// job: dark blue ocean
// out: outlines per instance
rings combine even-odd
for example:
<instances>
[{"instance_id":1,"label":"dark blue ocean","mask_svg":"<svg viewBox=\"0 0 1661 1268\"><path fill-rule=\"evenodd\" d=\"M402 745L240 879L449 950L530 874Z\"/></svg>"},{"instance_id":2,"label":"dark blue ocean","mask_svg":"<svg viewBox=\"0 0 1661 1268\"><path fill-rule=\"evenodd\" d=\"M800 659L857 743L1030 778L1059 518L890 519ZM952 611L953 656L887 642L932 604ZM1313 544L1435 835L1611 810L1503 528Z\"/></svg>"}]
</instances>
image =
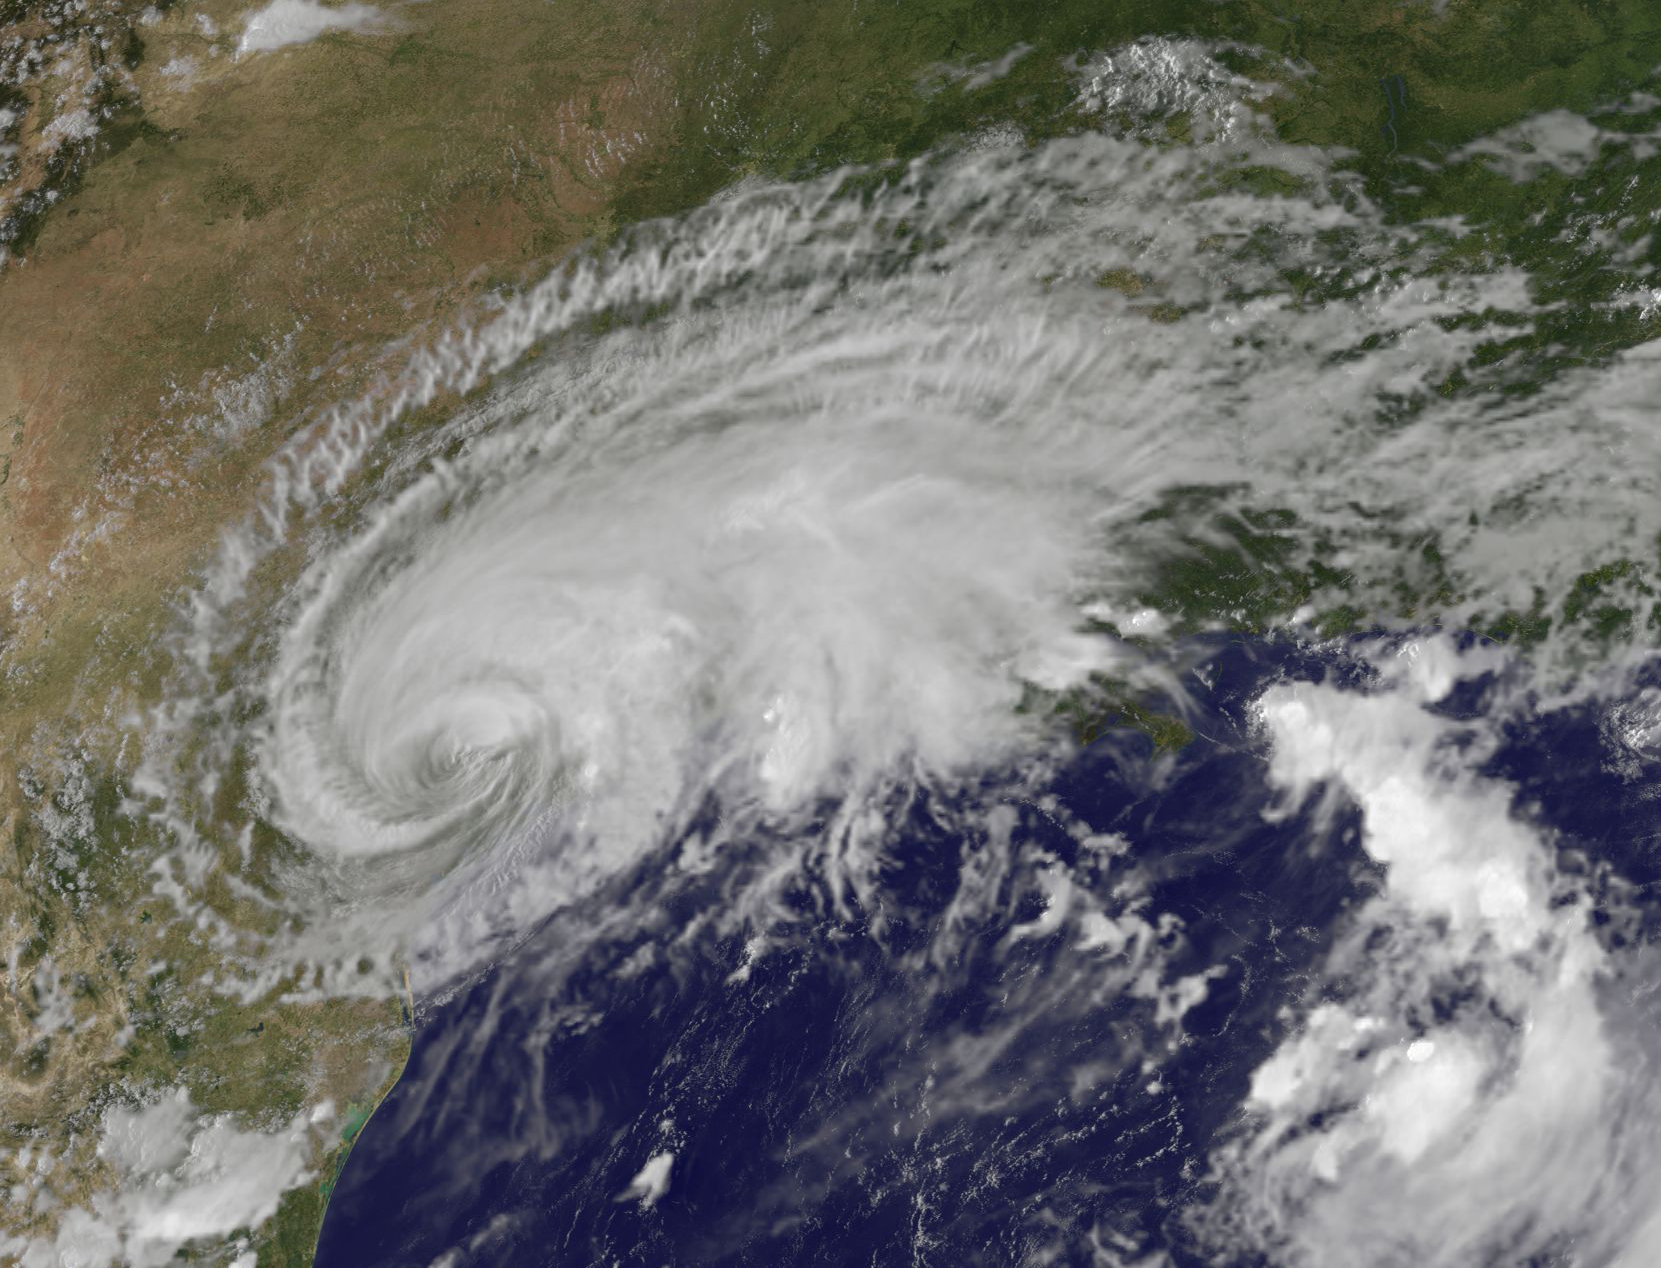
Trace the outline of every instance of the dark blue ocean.
<instances>
[{"instance_id":1,"label":"dark blue ocean","mask_svg":"<svg viewBox=\"0 0 1661 1268\"><path fill-rule=\"evenodd\" d=\"M1220 638L1191 650L1192 742L1165 754L1132 729L1111 729L1040 781L1017 772L990 775L966 807L918 793L890 808L879 886L848 911L809 861L758 948L706 916L734 892L721 876L668 887L643 874L608 901L654 909L649 929L620 926L569 958L556 954L577 920L600 921L600 910L565 914L459 994L420 1008L406 1077L362 1132L332 1196L317 1257L318 1268L545 1268L549 1265L893 1265L1132 1264L1162 1254L1175 1265L1264 1264L1255 1251L1230 1257L1197 1240L1188 1213L1210 1201L1208 1157L1236 1126L1250 1079L1321 985L1318 971L1348 910L1377 890L1381 872L1359 846L1356 811L1279 813L1250 705L1270 683L1302 679L1379 690L1367 665L1340 648ZM1516 787L1515 812L1550 831L1562 865L1647 902L1661 868L1661 810L1644 780L1610 760L1606 706L1514 713L1483 773ZM1070 934L1043 925L1056 874L1107 909L1140 912L1157 940L1148 957L1159 983L1203 982L1202 999L1169 1018L1157 992L1128 986ZM1496 687L1491 674L1465 682L1435 708L1453 717L1481 717ZM1128 853L1090 847L1092 833L1132 843ZM667 1153L667 1171L637 1184L649 1161ZM1628 919L1609 939L1650 936Z\"/></svg>"}]
</instances>

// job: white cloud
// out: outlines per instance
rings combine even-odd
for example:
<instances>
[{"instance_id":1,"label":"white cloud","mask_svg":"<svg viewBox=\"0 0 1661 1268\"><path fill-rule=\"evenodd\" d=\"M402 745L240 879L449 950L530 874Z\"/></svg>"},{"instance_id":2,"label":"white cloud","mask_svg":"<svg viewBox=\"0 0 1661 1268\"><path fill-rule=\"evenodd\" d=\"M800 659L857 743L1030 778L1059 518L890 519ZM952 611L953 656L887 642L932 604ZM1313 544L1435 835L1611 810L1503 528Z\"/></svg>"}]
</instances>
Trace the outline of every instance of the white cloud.
<instances>
[{"instance_id":1,"label":"white cloud","mask_svg":"<svg viewBox=\"0 0 1661 1268\"><path fill-rule=\"evenodd\" d=\"M1225 1198L1200 1217L1226 1244L1241 1240L1272 1253L1284 1268L1351 1264L1374 1268L1461 1268L1472 1263L1523 1262L1572 1241L1595 1264L1652 1247L1655 1234L1640 1225L1661 1191L1661 1159L1654 1142L1661 1115L1644 1053L1654 1038L1616 989L1624 968L1593 937L1582 902L1566 902L1548 841L1513 812L1510 786L1482 776L1483 732L1425 710L1461 673L1445 648L1385 666L1394 688L1365 694L1309 683L1275 686L1261 698L1261 716L1273 747L1270 778L1300 804L1322 785L1340 790L1363 814L1362 845L1384 872L1384 889L1361 908L1330 954L1324 977L1332 989L1254 1073L1240 1135L1217 1152ZM1479 656L1463 672L1479 672L1490 663Z\"/></svg>"},{"instance_id":2,"label":"white cloud","mask_svg":"<svg viewBox=\"0 0 1661 1268\"><path fill-rule=\"evenodd\" d=\"M1271 86L1248 79L1226 68L1217 58L1218 47L1205 42L1148 36L1099 57L1084 68L1078 104L1092 113L1127 116L1143 124L1186 115L1199 133L1228 136L1248 126L1253 104L1272 93Z\"/></svg>"},{"instance_id":3,"label":"white cloud","mask_svg":"<svg viewBox=\"0 0 1661 1268\"><path fill-rule=\"evenodd\" d=\"M191 1104L187 1093L181 1090L173 1095L142 1109L113 1108L105 1113L104 1134L98 1153L127 1174L159 1174L176 1166L188 1152L190 1130L193 1120Z\"/></svg>"},{"instance_id":4,"label":"white cloud","mask_svg":"<svg viewBox=\"0 0 1661 1268\"><path fill-rule=\"evenodd\" d=\"M66 141L88 139L97 133L97 122L86 108L78 108L60 114L44 127L41 134L52 143L53 150Z\"/></svg>"},{"instance_id":5,"label":"white cloud","mask_svg":"<svg viewBox=\"0 0 1661 1268\"><path fill-rule=\"evenodd\" d=\"M643 1166L628 1186L618 1197L618 1202L639 1199L643 1207L650 1208L669 1191L674 1154L670 1151L664 1151L652 1156Z\"/></svg>"},{"instance_id":6,"label":"white cloud","mask_svg":"<svg viewBox=\"0 0 1661 1268\"><path fill-rule=\"evenodd\" d=\"M237 50L238 56L305 43L330 30L365 30L380 25L384 19L382 12L373 6L352 1L338 6L326 6L315 0L271 0L268 4L249 15Z\"/></svg>"},{"instance_id":7,"label":"white cloud","mask_svg":"<svg viewBox=\"0 0 1661 1268\"><path fill-rule=\"evenodd\" d=\"M178 56L171 59L160 68L160 73L165 77L176 81L180 87L187 87L194 82L198 69L198 61L192 56Z\"/></svg>"},{"instance_id":8,"label":"white cloud","mask_svg":"<svg viewBox=\"0 0 1661 1268\"><path fill-rule=\"evenodd\" d=\"M25 1268L160 1268L188 1243L262 1225L274 1215L283 1193L310 1178L307 1168L316 1113L303 1111L275 1133L243 1130L226 1115L199 1116L183 1089L137 1110L117 1107L106 1111L98 1153L121 1177L116 1190L95 1195L87 1208L71 1209L60 1219L55 1239L0 1244L0 1253L13 1253Z\"/></svg>"},{"instance_id":9,"label":"white cloud","mask_svg":"<svg viewBox=\"0 0 1661 1268\"><path fill-rule=\"evenodd\" d=\"M1644 159L1657 153L1657 133L1632 133L1601 128L1580 114L1560 109L1542 113L1460 147L1452 156L1455 161L1485 158L1493 168L1515 181L1527 181L1549 169L1573 177L1583 173L1606 145L1629 147L1635 158Z\"/></svg>"}]
</instances>

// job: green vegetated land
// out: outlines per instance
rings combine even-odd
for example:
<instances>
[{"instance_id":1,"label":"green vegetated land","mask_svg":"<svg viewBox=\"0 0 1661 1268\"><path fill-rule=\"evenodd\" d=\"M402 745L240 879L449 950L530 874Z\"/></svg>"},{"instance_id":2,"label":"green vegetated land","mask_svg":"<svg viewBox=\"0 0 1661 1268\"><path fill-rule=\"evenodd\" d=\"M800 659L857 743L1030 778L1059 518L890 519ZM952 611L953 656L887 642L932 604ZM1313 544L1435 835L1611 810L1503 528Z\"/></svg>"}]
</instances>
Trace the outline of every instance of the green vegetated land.
<instances>
[{"instance_id":1,"label":"green vegetated land","mask_svg":"<svg viewBox=\"0 0 1661 1268\"><path fill-rule=\"evenodd\" d=\"M1644 3L1303 2L990 3L800 4L710 13L679 68L686 111L674 146L628 182L617 202L616 222L684 209L743 175L803 176L842 165L900 162L974 130L1013 119L1034 139L1077 127L1075 78L1065 67L1148 34L1192 36L1229 45L1222 60L1243 74L1284 85L1265 105L1286 141L1340 147L1385 215L1404 224L1460 216L1469 231L1441 243L1432 270L1484 270L1510 262L1532 275L1537 308L1528 314L1479 313L1465 319L1492 332L1469 369L1416 398L1389 403L1402 422L1450 395L1500 403L1536 393L1566 371L1598 365L1661 333L1661 318L1637 305L1612 303L1661 264L1661 245L1646 228L1661 208L1661 161L1640 148L1606 147L1586 172L1570 176L1547 165L1520 183L1482 160L1448 161L1457 147L1546 110L1582 113L1610 132L1638 135L1661 128L1661 102L1629 98L1654 83L1661 56L1661 13ZM1212 505L1149 582L1144 599L1179 618L1179 629L1221 625L1259 631L1312 604L1317 628L1333 635L1396 620L1435 625L1453 611L1493 638L1531 643L1565 629L1594 646L1661 633L1657 543L1635 543L1626 557L1596 562L1567 594L1540 595L1524 610L1472 607L1446 543L1377 528L1394 545L1395 575L1370 587L1322 561L1330 544L1302 530L1289 509L1250 504L1248 490L1212 489L1173 495L1173 502ZM999 78L973 88L935 68L991 65L1018 48L1027 49ZM1354 283L1338 271L1320 279L1287 276L1287 286L1313 305ZM743 38L765 12L765 50ZM1305 72L1286 77L1287 58Z\"/></svg>"},{"instance_id":2,"label":"green vegetated land","mask_svg":"<svg viewBox=\"0 0 1661 1268\"><path fill-rule=\"evenodd\" d=\"M1342 147L1373 201L1403 224L1459 215L1473 231L1436 245L1434 267L1457 272L1509 261L1528 269L1544 312L1472 314L1491 335L1471 368L1431 391L1494 400L1528 397L1568 370L1601 364L1661 332L1639 306L1609 304L1661 261L1640 227L1661 210L1661 164L1638 149L1610 147L1577 177L1548 168L1520 184L1480 162L1447 162L1456 146L1545 110L1569 109L1633 134L1661 125L1654 105L1614 111L1661 64L1661 9L1639 2L1321 0L1281 6L1246 0L896 0L592 1L554 8L521 0L453 0L401 10L399 24L244 61L212 60L197 14L234 31L242 6L176 4L122 46L136 80L102 137L72 148L40 177L56 200L29 199L11 245L28 264L0 270L1 395L8 445L0 481L6 580L41 576L68 539L72 503L142 448L151 481L117 546L89 545L29 628L7 634L7 824L0 912L16 929L20 989L0 1002L1 1146L43 1140L85 1179L53 1182L71 1204L105 1181L88 1148L104 1109L154 1088L186 1086L199 1107L270 1125L326 1092L348 1106L338 1146L255 1239L261 1268L310 1263L327 1195L352 1139L408 1051L399 1003L227 1003L199 986L222 952L151 892L146 863L167 845L163 831L120 814L120 731L94 725L108 700L139 708L167 689L157 634L221 524L245 504L263 458L312 410L371 381L381 349L416 325L442 326L487 291L538 275L579 242L692 208L743 176L799 178L850 164L895 165L992 124L1014 122L1033 140L1079 127L1072 66L1146 34L1224 41L1231 68L1285 85L1265 106L1288 141ZM1187 628L1266 629L1306 606L1331 634L1400 619L1433 624L1468 601L1447 543L1403 537L1383 585L1323 564L1327 544L1287 509L1253 504L1249 489L1182 489L1158 512L1182 524L1142 596ZM1478 616L1485 633L1526 643L1569 628L1597 647L1661 629L1661 543L1636 543L1624 557L1594 562L1569 591ZM172 390L204 403L250 366L288 359L265 426L208 442L160 404ZM1169 748L1185 733L1120 684L1104 681L1093 698L1053 702L1087 738L1108 726L1135 725ZM258 903L210 884L210 905L228 921L259 925ZM53 991L68 991L77 1027L41 1031ZM1288 286L1316 305L1346 279L1287 277ZM194 84L161 78L165 59L201 58ZM0 23L45 22L41 7L14 1ZM13 1231L42 1231L48 1224L17 1212ZM1394 402L1405 419L1433 400Z\"/></svg>"},{"instance_id":3,"label":"green vegetated land","mask_svg":"<svg viewBox=\"0 0 1661 1268\"><path fill-rule=\"evenodd\" d=\"M1240 73L1284 86L1264 104L1286 141L1340 148L1385 216L1405 225L1459 216L1468 232L1432 243L1432 273L1520 266L1534 279L1534 311L1473 313L1463 320L1491 334L1468 370L1387 407L1402 425L1451 396L1504 405L1539 392L1565 372L1600 365L1661 333L1661 318L1638 305L1612 303L1654 273L1661 249L1646 227L1661 210L1661 161L1640 147L1607 146L1582 174L1568 175L1545 163L1523 182L1480 160L1450 161L1457 147L1547 110L1585 114L1606 131L1637 136L1661 128L1661 102L1639 98L1661 64L1661 13L1642 3L1248 3L963 3L773 6L764 53L751 56L734 93L700 104L695 90L744 57L739 32L752 10L709 25L705 44L686 60L684 140L624 189L617 221L683 209L747 173L798 177L844 164L897 163L985 126L1015 120L1034 139L1076 128L1075 79L1064 67L1148 34L1193 36L1228 45L1221 60ZM1394 562L1390 577L1362 579L1327 563L1334 545L1284 507L1253 505L1249 489L1178 490L1159 515L1183 524L1177 548L1165 550L1141 597L1188 629L1264 630L1312 608L1315 629L1332 636L1400 621L1430 627L1454 619L1498 640L1537 644L1554 631L1598 649L1661 634L1661 543L1635 542L1624 557L1594 562L1566 594L1537 594L1525 608L1496 607L1468 594L1447 542L1376 524ZM1177 732L1106 683L1088 715L1127 718L1167 746ZM1313 306L1355 284L1339 270L1320 278L1286 277L1287 287ZM1027 49L1000 77L974 88L930 70L993 64L1017 47ZM1305 72L1288 78L1287 59Z\"/></svg>"}]
</instances>

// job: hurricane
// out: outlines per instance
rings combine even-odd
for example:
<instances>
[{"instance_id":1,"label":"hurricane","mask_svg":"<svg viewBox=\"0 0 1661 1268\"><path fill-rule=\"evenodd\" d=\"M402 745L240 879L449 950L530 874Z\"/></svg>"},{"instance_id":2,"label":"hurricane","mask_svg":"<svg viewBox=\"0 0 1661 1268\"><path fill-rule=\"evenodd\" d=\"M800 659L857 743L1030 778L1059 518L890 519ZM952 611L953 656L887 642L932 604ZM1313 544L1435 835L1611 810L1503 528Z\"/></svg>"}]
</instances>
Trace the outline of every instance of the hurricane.
<instances>
[{"instance_id":1,"label":"hurricane","mask_svg":"<svg viewBox=\"0 0 1661 1268\"><path fill-rule=\"evenodd\" d=\"M385 379L301 429L267 467L261 496L178 607L168 703L148 719L129 810L169 834L156 883L224 949L229 995L374 996L401 979L422 1016L465 1019L411 1069L360 1149L365 1173L469 1140L477 1166L536 1158L580 1208L666 1220L691 1183L698 1116L723 1095L660 1074L606 1154L598 1126L616 1106L542 1047L601 1035L658 973L723 1017L766 1010L740 993L805 979L864 1020L823 1039L842 1069L880 1069L855 1092L826 1068L826 1103L763 1149L744 1206L768 1231L701 1224L710 1262L813 1262L813 1223L850 1210L962 1262L1309 1266L1640 1265L1655 1260L1661 1117L1642 896L1555 815L1546 777L1507 756L1526 717L1603 728L1648 672L1642 651L1622 648L1595 670L1567 635L1527 655L1459 633L1660 534L1653 343L1553 372L1486 352L1558 313L1524 263L1463 249L1474 230L1453 215L1408 222L1381 209L1337 151L1279 141L1256 109L1273 87L1227 71L1204 44L1147 41L1080 71L1078 107L1095 125L1057 138L989 128L899 167L733 186L703 208L577 251L537 285L499 291L465 324L411 338ZM1403 590L1402 542L1449 562L1435 618L1333 634L1306 595L1265 616L1278 633L1245 643L1179 612L1167 579L1238 500L1284 553L1317 560L1362 609ZM1080 740L1079 711L1149 699L1187 730L1184 748ZM496 1224L432 1230L422 1263L486 1263L536 1222L522 1193ZM537 1091L488 1139L441 1089L499 1077ZM260 916L233 929L207 900L206 840L239 842L230 884ZM1539 150L1503 136L1441 161L1526 178ZM1616 791L1654 773L1651 736L1640 725L1595 775ZM661 1070L698 1067L699 1022L641 996L639 1016L685 1036ZM1087 1200L1173 1150L1181 1169L1082 1219ZM1285 871L1311 877L1327 926L1270 896ZM600 1262L627 1236L613 1226L565 1243L554 1262ZM1180 110L1194 120L1189 143L1166 144L1146 121ZM994 1211L1017 1210L1013 1242L976 1242ZM900 1039L906 1012L939 1021L932 1046ZM1196 1110L1196 1079L1226 1108ZM1235 801L1195 791L1215 776Z\"/></svg>"}]
</instances>

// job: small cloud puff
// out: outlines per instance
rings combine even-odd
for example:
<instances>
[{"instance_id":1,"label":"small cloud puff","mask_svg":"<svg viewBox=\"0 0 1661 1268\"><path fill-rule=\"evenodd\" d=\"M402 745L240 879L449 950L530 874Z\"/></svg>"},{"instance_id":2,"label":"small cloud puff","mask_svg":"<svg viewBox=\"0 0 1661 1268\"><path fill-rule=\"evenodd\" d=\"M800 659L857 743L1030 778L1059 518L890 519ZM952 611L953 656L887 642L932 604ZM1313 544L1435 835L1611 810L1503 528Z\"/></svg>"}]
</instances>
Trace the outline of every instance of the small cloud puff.
<instances>
[{"instance_id":1,"label":"small cloud puff","mask_svg":"<svg viewBox=\"0 0 1661 1268\"><path fill-rule=\"evenodd\" d=\"M638 1199L642 1206L649 1209L668 1192L674 1157L673 1152L665 1151L652 1156L641 1169L628 1187L615 1199L620 1202Z\"/></svg>"}]
</instances>

